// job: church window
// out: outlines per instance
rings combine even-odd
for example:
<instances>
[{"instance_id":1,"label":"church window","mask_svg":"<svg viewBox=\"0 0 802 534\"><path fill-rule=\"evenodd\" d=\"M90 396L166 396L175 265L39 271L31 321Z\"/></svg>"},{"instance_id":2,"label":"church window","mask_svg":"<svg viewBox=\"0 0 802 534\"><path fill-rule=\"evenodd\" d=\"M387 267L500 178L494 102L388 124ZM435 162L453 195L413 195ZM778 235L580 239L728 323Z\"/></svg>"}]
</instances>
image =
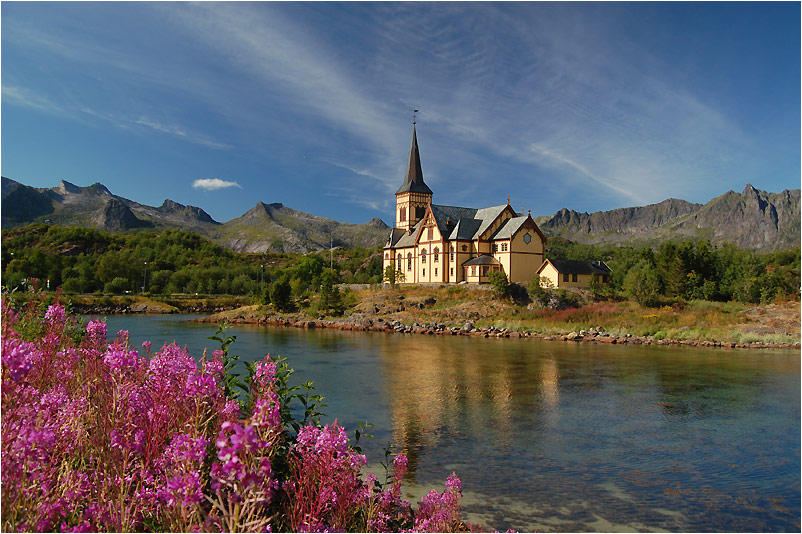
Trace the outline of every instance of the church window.
<instances>
[{"instance_id":1,"label":"church window","mask_svg":"<svg viewBox=\"0 0 802 534\"><path fill-rule=\"evenodd\" d=\"M399 254L397 258L397 270L401 270L402 268L402 256Z\"/></svg>"},{"instance_id":2,"label":"church window","mask_svg":"<svg viewBox=\"0 0 802 534\"><path fill-rule=\"evenodd\" d=\"M405 222L406 220L406 208L404 207L403 206L400 210L400 216L399 218L401 222Z\"/></svg>"},{"instance_id":3,"label":"church window","mask_svg":"<svg viewBox=\"0 0 802 534\"><path fill-rule=\"evenodd\" d=\"M454 269L452 266L450 269L450 275L453 276L454 274Z\"/></svg>"},{"instance_id":4,"label":"church window","mask_svg":"<svg viewBox=\"0 0 802 534\"><path fill-rule=\"evenodd\" d=\"M454 247L452 244L450 247L450 261L454 262Z\"/></svg>"},{"instance_id":5,"label":"church window","mask_svg":"<svg viewBox=\"0 0 802 534\"><path fill-rule=\"evenodd\" d=\"M389 259L389 253L385 253L385 260Z\"/></svg>"},{"instance_id":6,"label":"church window","mask_svg":"<svg viewBox=\"0 0 802 534\"><path fill-rule=\"evenodd\" d=\"M499 244L495 243L493 245L493 252L498 252L498 245Z\"/></svg>"},{"instance_id":7,"label":"church window","mask_svg":"<svg viewBox=\"0 0 802 534\"><path fill-rule=\"evenodd\" d=\"M427 250L423 249L421 251L421 263L425 264L426 262L426 251Z\"/></svg>"},{"instance_id":8,"label":"church window","mask_svg":"<svg viewBox=\"0 0 802 534\"><path fill-rule=\"evenodd\" d=\"M434 275L436 278L438 274L438 270L436 267L434 270Z\"/></svg>"},{"instance_id":9,"label":"church window","mask_svg":"<svg viewBox=\"0 0 802 534\"><path fill-rule=\"evenodd\" d=\"M420 207L420 206L415 208L415 218L419 220L423 218L425 214L425 207Z\"/></svg>"},{"instance_id":10,"label":"church window","mask_svg":"<svg viewBox=\"0 0 802 534\"><path fill-rule=\"evenodd\" d=\"M426 270L424 267L422 270L422 276L425 277L426 275Z\"/></svg>"},{"instance_id":11,"label":"church window","mask_svg":"<svg viewBox=\"0 0 802 534\"><path fill-rule=\"evenodd\" d=\"M463 244L461 248L463 252L466 252L468 249L467 245Z\"/></svg>"},{"instance_id":12,"label":"church window","mask_svg":"<svg viewBox=\"0 0 802 534\"><path fill-rule=\"evenodd\" d=\"M430 242L433 238L433 228L428 228L427 233L427 238Z\"/></svg>"},{"instance_id":13,"label":"church window","mask_svg":"<svg viewBox=\"0 0 802 534\"><path fill-rule=\"evenodd\" d=\"M439 248L437 247L435 247L433 252L434 256L433 260L435 263L439 262Z\"/></svg>"},{"instance_id":14,"label":"church window","mask_svg":"<svg viewBox=\"0 0 802 534\"><path fill-rule=\"evenodd\" d=\"M531 241L531 236L529 233L525 233L523 237L523 241L527 244L529 244Z\"/></svg>"},{"instance_id":15,"label":"church window","mask_svg":"<svg viewBox=\"0 0 802 534\"><path fill-rule=\"evenodd\" d=\"M410 271L412 270L412 255L413 254L409 253L407 255L407 270Z\"/></svg>"}]
</instances>

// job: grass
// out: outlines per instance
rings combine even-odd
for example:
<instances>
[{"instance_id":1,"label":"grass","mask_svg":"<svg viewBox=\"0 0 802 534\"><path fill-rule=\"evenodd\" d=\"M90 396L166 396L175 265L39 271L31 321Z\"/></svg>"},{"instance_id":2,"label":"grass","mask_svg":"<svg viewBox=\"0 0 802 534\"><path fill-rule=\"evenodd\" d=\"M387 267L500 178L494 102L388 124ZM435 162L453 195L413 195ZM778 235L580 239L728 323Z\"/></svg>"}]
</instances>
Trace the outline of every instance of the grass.
<instances>
[{"instance_id":1,"label":"grass","mask_svg":"<svg viewBox=\"0 0 802 534\"><path fill-rule=\"evenodd\" d=\"M799 302L784 303L777 307L780 319L772 318L760 319L763 308L751 316L747 312L755 306L734 302L717 302L703 301L675 302L654 308L644 307L629 301L601 301L563 310L533 309L514 304L510 299L495 299L492 293L463 286L445 287L401 287L391 294L393 299L403 294L406 311L388 315L405 323L417 322L422 323L441 322L451 326L461 326L468 320L478 327L486 326L547 335L557 335L599 327L613 335L651 336L657 339L694 340L747 343L756 341L782 343L799 342ZM359 299L380 299L391 292L371 290L369 298L366 292L358 292ZM428 297L434 297L437 303L420 309L415 305Z\"/></svg>"}]
</instances>

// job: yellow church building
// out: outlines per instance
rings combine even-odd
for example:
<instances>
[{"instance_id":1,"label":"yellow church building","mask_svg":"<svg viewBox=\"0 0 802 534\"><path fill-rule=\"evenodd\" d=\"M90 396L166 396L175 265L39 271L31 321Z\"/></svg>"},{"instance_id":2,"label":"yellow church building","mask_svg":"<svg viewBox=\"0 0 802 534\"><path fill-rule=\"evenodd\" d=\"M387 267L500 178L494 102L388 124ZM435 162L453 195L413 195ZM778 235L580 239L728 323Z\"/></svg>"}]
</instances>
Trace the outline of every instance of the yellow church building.
<instances>
[{"instance_id":1,"label":"yellow church building","mask_svg":"<svg viewBox=\"0 0 802 534\"><path fill-rule=\"evenodd\" d=\"M396 193L395 225L383 250L383 269L392 266L403 275L397 277L399 283L487 283L491 272L502 271L511 282L524 284L531 280L544 260L545 237L530 215L519 214L511 207L508 199L506 204L478 209L432 204L433 193L424 181L415 128L414 124L407 172L403 183Z\"/></svg>"}]
</instances>

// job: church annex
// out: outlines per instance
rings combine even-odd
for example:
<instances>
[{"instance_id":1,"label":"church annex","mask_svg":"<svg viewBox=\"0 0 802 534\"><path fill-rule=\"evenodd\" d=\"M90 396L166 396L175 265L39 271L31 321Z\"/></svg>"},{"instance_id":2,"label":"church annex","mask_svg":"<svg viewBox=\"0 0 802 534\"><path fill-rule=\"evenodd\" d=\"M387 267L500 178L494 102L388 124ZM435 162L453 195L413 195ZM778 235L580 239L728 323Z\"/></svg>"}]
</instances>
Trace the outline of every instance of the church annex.
<instances>
[{"instance_id":1,"label":"church annex","mask_svg":"<svg viewBox=\"0 0 802 534\"><path fill-rule=\"evenodd\" d=\"M399 283L486 283L491 271L502 271L509 281L524 284L531 280L544 260L543 252L546 239L531 217L517 212L511 207L508 199L506 204L478 209L432 204L433 193L424 181L415 128L414 124L407 172L403 183L396 193L395 225L383 250L383 270L391 265L404 276L398 276Z\"/></svg>"}]
</instances>

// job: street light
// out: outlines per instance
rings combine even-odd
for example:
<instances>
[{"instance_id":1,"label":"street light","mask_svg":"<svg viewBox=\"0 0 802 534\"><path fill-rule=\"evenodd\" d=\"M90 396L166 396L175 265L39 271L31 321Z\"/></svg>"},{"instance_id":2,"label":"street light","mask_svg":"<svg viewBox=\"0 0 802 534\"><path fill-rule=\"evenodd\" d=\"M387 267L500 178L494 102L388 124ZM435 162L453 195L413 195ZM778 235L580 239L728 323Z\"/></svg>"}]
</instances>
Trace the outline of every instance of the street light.
<instances>
[{"instance_id":1,"label":"street light","mask_svg":"<svg viewBox=\"0 0 802 534\"><path fill-rule=\"evenodd\" d=\"M146 281L147 265L147 261L145 261L144 264L143 282L142 291L142 295L144 296L145 293Z\"/></svg>"}]
</instances>

